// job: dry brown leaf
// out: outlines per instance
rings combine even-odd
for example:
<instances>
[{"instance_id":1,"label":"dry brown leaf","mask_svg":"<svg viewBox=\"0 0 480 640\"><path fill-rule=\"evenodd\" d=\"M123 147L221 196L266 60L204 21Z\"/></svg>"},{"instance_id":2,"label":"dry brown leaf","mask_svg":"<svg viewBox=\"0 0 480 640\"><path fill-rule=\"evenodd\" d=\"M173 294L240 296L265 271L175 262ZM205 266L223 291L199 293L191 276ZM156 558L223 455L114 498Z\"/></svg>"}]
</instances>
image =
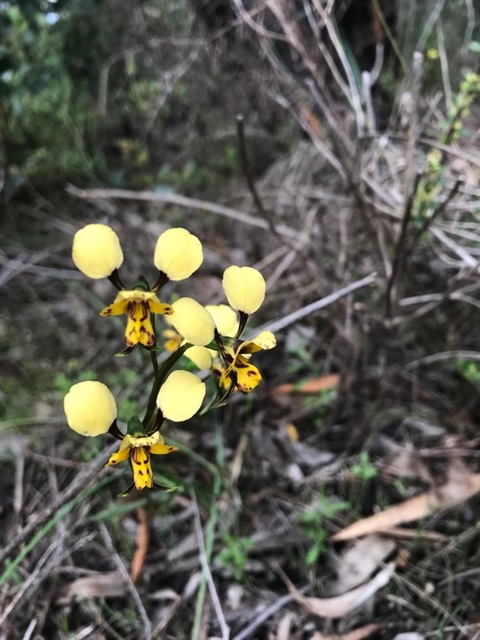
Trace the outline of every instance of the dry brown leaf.
<instances>
[{"instance_id":1,"label":"dry brown leaf","mask_svg":"<svg viewBox=\"0 0 480 640\"><path fill-rule=\"evenodd\" d=\"M370 534L389 530L401 524L423 518L435 512L455 506L464 502L480 491L480 474L472 474L460 460L452 460L448 473L448 480L446 484L414 497L367 518L361 519L333 535L329 540L336 541L343 541Z\"/></svg>"},{"instance_id":2,"label":"dry brown leaf","mask_svg":"<svg viewBox=\"0 0 480 640\"><path fill-rule=\"evenodd\" d=\"M303 393L307 394L320 392L338 386L340 379L340 374L331 374L307 380L307 381L299 383L288 383L280 385L274 388L274 392L278 394Z\"/></svg>"},{"instance_id":3,"label":"dry brown leaf","mask_svg":"<svg viewBox=\"0 0 480 640\"><path fill-rule=\"evenodd\" d=\"M323 598L307 597L302 595L285 575L283 577L292 596L307 612L318 617L325 618L341 618L354 609L358 608L371 598L377 591L387 585L391 578L395 570L395 563L389 563L384 569L377 574L368 582L344 594L329 598Z\"/></svg>"},{"instance_id":4,"label":"dry brown leaf","mask_svg":"<svg viewBox=\"0 0 480 640\"><path fill-rule=\"evenodd\" d=\"M337 635L325 635L317 631L309 640L362 640L368 637L373 633L377 631L382 628L382 625L378 623L372 623L356 629L345 634Z\"/></svg>"},{"instance_id":5,"label":"dry brown leaf","mask_svg":"<svg viewBox=\"0 0 480 640\"><path fill-rule=\"evenodd\" d=\"M136 509L138 521L136 540L136 549L132 559L130 575L133 582L135 583L141 575L143 568L149 544L148 513L146 507L140 507Z\"/></svg>"},{"instance_id":6,"label":"dry brown leaf","mask_svg":"<svg viewBox=\"0 0 480 640\"><path fill-rule=\"evenodd\" d=\"M373 515L359 520L330 537L330 541L344 541L369 534L381 532L397 526L405 522L419 519L434 511L434 507L438 500L437 496L431 494L434 492L427 492Z\"/></svg>"},{"instance_id":7,"label":"dry brown leaf","mask_svg":"<svg viewBox=\"0 0 480 640\"><path fill-rule=\"evenodd\" d=\"M335 568L338 578L332 585L331 592L333 595L344 593L364 583L374 572L379 566L395 549L396 545L394 541L390 539L376 535L371 535L355 541L350 547L343 552L341 556L337 559Z\"/></svg>"},{"instance_id":8,"label":"dry brown leaf","mask_svg":"<svg viewBox=\"0 0 480 640\"><path fill-rule=\"evenodd\" d=\"M121 597L127 594L127 589L120 573L116 571L107 573L100 573L76 579L70 584L63 588L56 599L56 603L60 605L66 605L71 603L74 598L89 598L100 597L104 598L113 597Z\"/></svg>"}]
</instances>

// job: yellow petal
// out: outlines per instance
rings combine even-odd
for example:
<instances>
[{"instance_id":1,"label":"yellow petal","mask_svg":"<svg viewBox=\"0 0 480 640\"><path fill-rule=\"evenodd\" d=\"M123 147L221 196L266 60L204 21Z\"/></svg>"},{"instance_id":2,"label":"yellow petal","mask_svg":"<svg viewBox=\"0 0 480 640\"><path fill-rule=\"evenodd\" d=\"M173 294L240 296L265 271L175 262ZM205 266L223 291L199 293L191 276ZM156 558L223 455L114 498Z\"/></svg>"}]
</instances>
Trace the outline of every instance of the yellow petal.
<instances>
[{"instance_id":1,"label":"yellow petal","mask_svg":"<svg viewBox=\"0 0 480 640\"><path fill-rule=\"evenodd\" d=\"M90 224L76 232L74 238L72 252L72 259L77 268L90 278L97 279L107 277L116 269L120 267L123 261L123 255L118 236L111 227L103 224Z\"/></svg>"},{"instance_id":2,"label":"yellow petal","mask_svg":"<svg viewBox=\"0 0 480 640\"><path fill-rule=\"evenodd\" d=\"M131 450L131 455L130 457L132 465L134 482L137 489L141 490L145 488L151 488L153 485L153 477L149 450L145 447L139 447Z\"/></svg>"},{"instance_id":3,"label":"yellow petal","mask_svg":"<svg viewBox=\"0 0 480 640\"><path fill-rule=\"evenodd\" d=\"M97 381L85 381L72 386L70 390L64 399L64 409L69 427L78 433L85 436L96 436L107 432L117 416L117 410L114 397L106 385Z\"/></svg>"},{"instance_id":4,"label":"yellow petal","mask_svg":"<svg viewBox=\"0 0 480 640\"><path fill-rule=\"evenodd\" d=\"M154 263L157 268L168 276L169 279L175 281L186 279L199 268L203 260L203 252L201 243L199 239L184 228L171 228L159 236L154 253Z\"/></svg>"},{"instance_id":5,"label":"yellow petal","mask_svg":"<svg viewBox=\"0 0 480 640\"><path fill-rule=\"evenodd\" d=\"M171 305L162 303L155 294L148 302L149 308L152 313L159 314L169 315L173 314L173 308Z\"/></svg>"},{"instance_id":6,"label":"yellow petal","mask_svg":"<svg viewBox=\"0 0 480 640\"><path fill-rule=\"evenodd\" d=\"M264 300L265 296L266 286L264 278L258 270L248 267L231 266L225 270L223 277L222 285L230 306L239 311L249 314L254 313L260 307Z\"/></svg>"},{"instance_id":7,"label":"yellow petal","mask_svg":"<svg viewBox=\"0 0 480 640\"><path fill-rule=\"evenodd\" d=\"M267 330L263 331L254 338L252 340L243 342L237 352L244 354L250 354L262 350L268 350L274 348L276 345L276 340L275 335L271 332Z\"/></svg>"},{"instance_id":8,"label":"yellow petal","mask_svg":"<svg viewBox=\"0 0 480 640\"><path fill-rule=\"evenodd\" d=\"M170 374L161 388L157 397L157 405L167 419L176 422L181 422L190 419L200 408L206 393L206 385L195 375L189 372L178 370Z\"/></svg>"},{"instance_id":9,"label":"yellow petal","mask_svg":"<svg viewBox=\"0 0 480 640\"><path fill-rule=\"evenodd\" d=\"M119 296L117 296L112 304L103 309L99 314L104 317L109 316L123 315L123 314L127 313L129 301L124 299L119 299Z\"/></svg>"},{"instance_id":10,"label":"yellow petal","mask_svg":"<svg viewBox=\"0 0 480 640\"><path fill-rule=\"evenodd\" d=\"M212 362L212 358L211 351L205 347L197 346L193 346L186 350L185 355L187 357L201 370L206 370L211 368Z\"/></svg>"},{"instance_id":11,"label":"yellow petal","mask_svg":"<svg viewBox=\"0 0 480 640\"><path fill-rule=\"evenodd\" d=\"M238 389L244 393L251 392L261 381L262 377L258 369L247 361L243 356L237 356L237 357L233 366L236 376L236 382Z\"/></svg>"},{"instance_id":12,"label":"yellow petal","mask_svg":"<svg viewBox=\"0 0 480 640\"><path fill-rule=\"evenodd\" d=\"M129 310L127 324L125 334L127 348L133 346L139 343L147 347L153 346L155 339L154 332L147 303L143 302L129 302L131 306Z\"/></svg>"},{"instance_id":13,"label":"yellow petal","mask_svg":"<svg viewBox=\"0 0 480 640\"><path fill-rule=\"evenodd\" d=\"M173 305L174 313L171 317L171 323L179 334L188 342L196 346L204 346L213 341L215 325L212 317L204 307L192 298L187 297L178 299Z\"/></svg>"},{"instance_id":14,"label":"yellow petal","mask_svg":"<svg viewBox=\"0 0 480 640\"><path fill-rule=\"evenodd\" d=\"M172 453L178 451L178 447L177 447L171 445L167 445L162 442L157 444L150 447L150 452L151 454L160 455L164 455Z\"/></svg>"},{"instance_id":15,"label":"yellow petal","mask_svg":"<svg viewBox=\"0 0 480 640\"><path fill-rule=\"evenodd\" d=\"M120 448L118 452L114 453L110 456L109 460L106 465L107 466L112 466L124 461L129 458L130 451L130 447L123 448L125 449Z\"/></svg>"},{"instance_id":16,"label":"yellow petal","mask_svg":"<svg viewBox=\"0 0 480 640\"><path fill-rule=\"evenodd\" d=\"M207 311L212 315L217 329L221 336L234 337L238 331L239 321L237 312L229 306L224 304L219 305L206 305Z\"/></svg>"}]
</instances>

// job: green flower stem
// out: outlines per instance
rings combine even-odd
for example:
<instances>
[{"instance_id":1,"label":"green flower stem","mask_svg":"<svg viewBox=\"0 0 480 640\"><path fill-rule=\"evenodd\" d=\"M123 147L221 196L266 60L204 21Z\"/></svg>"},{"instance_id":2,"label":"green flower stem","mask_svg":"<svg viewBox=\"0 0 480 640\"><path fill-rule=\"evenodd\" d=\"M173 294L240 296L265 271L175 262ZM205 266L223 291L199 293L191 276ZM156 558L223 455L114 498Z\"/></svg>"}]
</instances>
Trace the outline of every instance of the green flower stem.
<instances>
[{"instance_id":1,"label":"green flower stem","mask_svg":"<svg viewBox=\"0 0 480 640\"><path fill-rule=\"evenodd\" d=\"M151 350L150 353L152 364L152 365L154 372L154 376L158 375L159 367L156 352L153 350Z\"/></svg>"},{"instance_id":2,"label":"green flower stem","mask_svg":"<svg viewBox=\"0 0 480 640\"><path fill-rule=\"evenodd\" d=\"M156 400L161 386L165 380L172 367L191 345L192 344L186 343L173 353L169 357L158 369L155 375L155 377L148 401L146 414L143 420L143 424L147 433L156 409Z\"/></svg>"}]
</instances>

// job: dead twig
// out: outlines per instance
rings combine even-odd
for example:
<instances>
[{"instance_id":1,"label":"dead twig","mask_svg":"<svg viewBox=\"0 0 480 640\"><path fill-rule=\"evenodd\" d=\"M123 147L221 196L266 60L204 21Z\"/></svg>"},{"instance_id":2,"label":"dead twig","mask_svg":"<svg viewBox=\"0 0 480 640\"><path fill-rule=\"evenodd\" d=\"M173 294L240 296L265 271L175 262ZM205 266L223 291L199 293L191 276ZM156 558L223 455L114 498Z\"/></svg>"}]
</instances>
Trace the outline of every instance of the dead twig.
<instances>
[{"instance_id":1,"label":"dead twig","mask_svg":"<svg viewBox=\"0 0 480 640\"><path fill-rule=\"evenodd\" d=\"M370 285L376 282L376 271L368 276L349 285L288 315L278 320L261 326L259 330L268 329L274 332L279 331L285 328L316 311L321 310L357 290Z\"/></svg>"},{"instance_id":2,"label":"dead twig","mask_svg":"<svg viewBox=\"0 0 480 640\"><path fill-rule=\"evenodd\" d=\"M72 195L79 198L92 200L101 199L115 199L132 200L150 202L159 202L212 213L224 216L237 222L241 222L256 227L269 230L269 226L266 221L250 215L242 211L207 201L171 193L161 193L146 191L135 191L119 189L82 189L78 188L73 185L67 185L66 191ZM298 238L299 234L294 230L284 225L279 225L275 228L279 234L293 238Z\"/></svg>"},{"instance_id":3,"label":"dead twig","mask_svg":"<svg viewBox=\"0 0 480 640\"><path fill-rule=\"evenodd\" d=\"M395 255L391 273L387 283L385 298L385 314L386 318L391 319L394 305L393 296L394 286L400 278L407 251L407 233L409 224L411 220L414 201L421 175L417 174L414 184L406 203L402 220L401 228L395 251Z\"/></svg>"}]
</instances>

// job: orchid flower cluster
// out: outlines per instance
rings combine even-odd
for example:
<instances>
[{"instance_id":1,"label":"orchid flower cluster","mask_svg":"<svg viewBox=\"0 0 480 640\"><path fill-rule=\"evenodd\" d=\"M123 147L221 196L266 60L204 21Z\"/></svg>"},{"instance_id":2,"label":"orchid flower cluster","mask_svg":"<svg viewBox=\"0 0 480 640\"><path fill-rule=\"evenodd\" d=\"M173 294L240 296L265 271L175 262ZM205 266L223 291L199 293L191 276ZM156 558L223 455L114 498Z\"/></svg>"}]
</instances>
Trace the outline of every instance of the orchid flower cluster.
<instances>
[{"instance_id":1,"label":"orchid flower cluster","mask_svg":"<svg viewBox=\"0 0 480 640\"><path fill-rule=\"evenodd\" d=\"M142 275L131 289L126 287L119 271L124 259L118 236L112 228L103 224L88 224L75 234L71 257L79 270L92 279L107 278L118 291L114 301L100 312L101 317L126 315L125 348L117 355L128 356L134 349L141 348L149 353L153 371L150 394L144 416L133 415L127 422L125 434L117 424L117 406L113 395L106 385L98 381L81 382L72 386L64 400L64 408L69 427L81 435L92 437L108 433L120 441L119 450L109 458L107 467L129 460L133 473L133 482L123 495L128 495L132 489L156 488L163 489L153 478L151 455L164 455L178 451L177 447L167 444L160 432L166 421L183 422L198 414L225 404L236 390L246 394L254 390L261 380L261 373L250 361L252 353L276 346L275 336L270 331L263 331L250 341L240 339L250 315L259 309L265 298L266 284L260 272L250 267L230 266L223 273L222 285L228 304L203 306L191 297L181 297L171 304L160 301L159 293L166 284L187 279L197 271L203 262L203 252L200 240L184 228L170 228L160 235L156 244L153 261L158 273L152 287ZM199 371L208 371L215 382L213 396L207 400L207 385L199 375L177 367L184 354ZM156 328L156 315L164 317L165 327L160 333Z\"/></svg>"}]
</instances>

